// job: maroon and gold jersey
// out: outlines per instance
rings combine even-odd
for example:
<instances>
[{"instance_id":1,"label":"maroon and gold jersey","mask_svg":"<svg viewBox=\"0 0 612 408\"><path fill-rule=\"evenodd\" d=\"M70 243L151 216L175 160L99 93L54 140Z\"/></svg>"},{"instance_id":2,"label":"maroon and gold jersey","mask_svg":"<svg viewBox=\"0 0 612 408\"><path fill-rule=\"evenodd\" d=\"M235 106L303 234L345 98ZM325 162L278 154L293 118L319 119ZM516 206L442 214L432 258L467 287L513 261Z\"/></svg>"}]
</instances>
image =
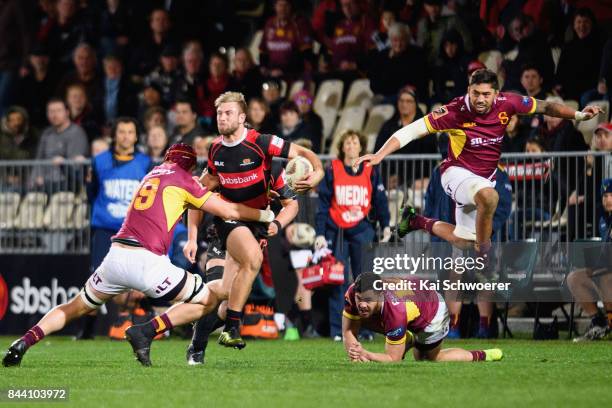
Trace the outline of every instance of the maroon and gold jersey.
<instances>
[{"instance_id":1,"label":"maroon and gold jersey","mask_svg":"<svg viewBox=\"0 0 612 408\"><path fill-rule=\"evenodd\" d=\"M343 61L356 62L361 58L365 56L367 52L375 46L371 38L376 26L369 17L364 15L354 20L344 19L337 23L334 29L333 35L329 41L328 47L332 57L332 62L335 67L339 67Z\"/></svg>"},{"instance_id":2,"label":"maroon and gold jersey","mask_svg":"<svg viewBox=\"0 0 612 408\"><path fill-rule=\"evenodd\" d=\"M212 194L197 181L193 179L192 175L174 163L164 163L156 167L144 177L131 203L124 221L120 230L113 238L128 242L132 241L158 255L166 255L171 245L174 228L184 212L190 206L200 208Z\"/></svg>"},{"instance_id":3,"label":"maroon and gold jersey","mask_svg":"<svg viewBox=\"0 0 612 408\"><path fill-rule=\"evenodd\" d=\"M384 301L380 313L376 313L363 321L365 327L385 335L387 344L402 344L406 342L406 331L417 333L424 330L432 321L437 313L440 300L436 291L431 290L397 291L391 291L383 290ZM362 320L359 314L355 297L354 284L351 284L345 295L345 304L342 316L352 320Z\"/></svg>"},{"instance_id":4,"label":"maroon and gold jersey","mask_svg":"<svg viewBox=\"0 0 612 408\"><path fill-rule=\"evenodd\" d=\"M441 166L441 172L452 166L462 167L477 175L491 179L496 170L501 153L502 143L506 129L511 117L516 114L532 114L536 108L536 100L532 97L522 96L517 94L500 92L488 113L482 115L472 111L467 95L453 99L450 103L425 116L425 123L430 133L445 132L449 135L448 157L444 160Z\"/></svg>"},{"instance_id":5,"label":"maroon and gold jersey","mask_svg":"<svg viewBox=\"0 0 612 408\"><path fill-rule=\"evenodd\" d=\"M312 48L312 37L310 28L307 21L299 18L293 18L286 21L281 21L276 17L270 17L266 23L263 32L264 33L260 45L260 52L268 55L268 68L274 68L287 69L299 53L308 49Z\"/></svg>"},{"instance_id":6,"label":"maroon and gold jersey","mask_svg":"<svg viewBox=\"0 0 612 408\"><path fill-rule=\"evenodd\" d=\"M252 129L245 130L245 135L239 140L230 144L225 142L222 137L218 137L211 145L208 156L208 173L219 178L219 190L222 197L230 202L241 203L247 206L260 209L266 208L269 202L268 195L272 158L276 156L286 158L289 153L290 143L277 136L261 134Z\"/></svg>"}]
</instances>

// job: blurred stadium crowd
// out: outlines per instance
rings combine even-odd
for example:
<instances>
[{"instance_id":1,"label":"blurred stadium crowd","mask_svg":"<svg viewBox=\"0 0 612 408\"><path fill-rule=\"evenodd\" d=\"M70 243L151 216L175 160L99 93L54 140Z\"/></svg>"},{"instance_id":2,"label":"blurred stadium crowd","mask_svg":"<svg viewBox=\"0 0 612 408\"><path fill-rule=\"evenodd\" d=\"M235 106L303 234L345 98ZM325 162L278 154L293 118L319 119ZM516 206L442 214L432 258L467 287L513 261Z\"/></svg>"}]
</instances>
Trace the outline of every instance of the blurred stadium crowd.
<instances>
[{"instance_id":1,"label":"blurred stadium crowd","mask_svg":"<svg viewBox=\"0 0 612 408\"><path fill-rule=\"evenodd\" d=\"M584 151L584 155L564 161L531 163L531 169L545 169L533 180L520 179L526 168L509 166L507 186L514 192L500 206L515 214L510 222L549 222L567 206L576 206L565 218L597 220L588 228L568 228L568 240L598 236L597 221L607 212L602 210L602 181L611 177L612 125L608 122L612 79L612 7L596 0L480 0L277 0L171 1L149 0L0 0L0 160L50 159L56 163L93 157L117 145L112 124L121 116L137 119L136 149L158 162L172 142L191 143L203 161L217 131L214 101L223 91L240 91L248 98L248 123L261 133L271 133L313 149L317 153L342 156L347 130L357 131L361 151L378 149L395 131L455 97L465 94L469 73L484 66L498 73L503 89L539 98L560 100L579 109L592 102L605 107L605 115L579 124L549 117L510 118L503 151L532 153ZM443 218L444 205L423 199L434 176L436 159L415 166L383 165L380 180L387 193L390 214L377 213L380 232L396 221L398 205L405 199ZM45 172L22 179L3 169L0 173L0 189L21 194L46 185L53 172ZM446 134L409 143L399 154L446 154ZM78 201L73 212L63 218L39 213L40 225L85 225L76 214L78 208L85 220L86 204ZM318 235L325 235L325 221L319 214L315 223ZM588 150L609 152L607 156L588 156ZM508 238L524 238L525 234L505 232ZM84 175L77 172L67 179L73 183ZM16 197L13 216L17 215L20 197ZM31 205L47 205L33 196ZM519 215L530 208L546 210ZM32 222L33 216L26 214L22 223ZM341 298L334 302L340 311Z\"/></svg>"}]
</instances>

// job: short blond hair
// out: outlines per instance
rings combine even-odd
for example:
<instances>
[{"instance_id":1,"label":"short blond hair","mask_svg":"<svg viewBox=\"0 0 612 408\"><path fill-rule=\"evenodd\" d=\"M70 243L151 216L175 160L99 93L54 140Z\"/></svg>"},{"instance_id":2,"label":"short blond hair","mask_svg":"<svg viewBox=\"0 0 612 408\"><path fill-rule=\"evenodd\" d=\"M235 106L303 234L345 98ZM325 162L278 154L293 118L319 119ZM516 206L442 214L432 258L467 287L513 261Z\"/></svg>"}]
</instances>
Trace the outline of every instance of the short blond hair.
<instances>
[{"instance_id":1,"label":"short blond hair","mask_svg":"<svg viewBox=\"0 0 612 408\"><path fill-rule=\"evenodd\" d=\"M233 92L229 91L220 95L215 101L215 107L218 108L221 104L225 103L234 102L238 104L243 114L247 112L247 104L245 98L243 94L239 92Z\"/></svg>"}]
</instances>

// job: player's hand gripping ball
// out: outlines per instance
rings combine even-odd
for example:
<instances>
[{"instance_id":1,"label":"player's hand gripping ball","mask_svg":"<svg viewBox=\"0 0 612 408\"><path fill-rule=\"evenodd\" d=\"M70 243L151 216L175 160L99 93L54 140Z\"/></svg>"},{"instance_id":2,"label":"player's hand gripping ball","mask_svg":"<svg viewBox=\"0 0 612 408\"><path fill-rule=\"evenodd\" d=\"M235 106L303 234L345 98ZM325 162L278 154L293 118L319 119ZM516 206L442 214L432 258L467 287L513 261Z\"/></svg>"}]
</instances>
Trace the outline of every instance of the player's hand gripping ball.
<instances>
[{"instance_id":1,"label":"player's hand gripping ball","mask_svg":"<svg viewBox=\"0 0 612 408\"><path fill-rule=\"evenodd\" d=\"M297 192L302 193L307 192L296 188L296 183L301 180L305 179L309 174L313 172L313 165L305 158L301 156L297 156L289 161L285 169L285 173L286 181L287 185L293 190Z\"/></svg>"}]
</instances>

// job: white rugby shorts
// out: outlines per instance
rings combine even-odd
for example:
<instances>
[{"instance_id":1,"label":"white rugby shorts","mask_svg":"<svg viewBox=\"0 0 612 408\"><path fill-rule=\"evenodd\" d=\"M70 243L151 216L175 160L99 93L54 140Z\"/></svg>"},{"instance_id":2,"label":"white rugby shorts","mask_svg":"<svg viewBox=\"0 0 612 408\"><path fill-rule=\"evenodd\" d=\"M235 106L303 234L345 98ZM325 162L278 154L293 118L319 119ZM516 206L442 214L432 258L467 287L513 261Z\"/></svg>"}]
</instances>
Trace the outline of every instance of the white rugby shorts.
<instances>
[{"instance_id":1,"label":"white rugby shorts","mask_svg":"<svg viewBox=\"0 0 612 408\"><path fill-rule=\"evenodd\" d=\"M479 176L464 168L455 166L451 166L444 171L441 176L441 183L444 190L453 200L456 204L455 211L455 225L454 235L467 240L476 241L476 204L474 200L476 193L482 189L489 187L494 188L495 182L481 176Z\"/></svg>"},{"instance_id":2,"label":"white rugby shorts","mask_svg":"<svg viewBox=\"0 0 612 408\"><path fill-rule=\"evenodd\" d=\"M174 291L179 293L187 279L187 272L171 263L169 257L157 255L143 248L129 249L112 246L101 264L86 282L95 290L106 294L115 295L133 289L143 292L147 296L153 298L162 298ZM179 294L175 293L173 298Z\"/></svg>"}]
</instances>

